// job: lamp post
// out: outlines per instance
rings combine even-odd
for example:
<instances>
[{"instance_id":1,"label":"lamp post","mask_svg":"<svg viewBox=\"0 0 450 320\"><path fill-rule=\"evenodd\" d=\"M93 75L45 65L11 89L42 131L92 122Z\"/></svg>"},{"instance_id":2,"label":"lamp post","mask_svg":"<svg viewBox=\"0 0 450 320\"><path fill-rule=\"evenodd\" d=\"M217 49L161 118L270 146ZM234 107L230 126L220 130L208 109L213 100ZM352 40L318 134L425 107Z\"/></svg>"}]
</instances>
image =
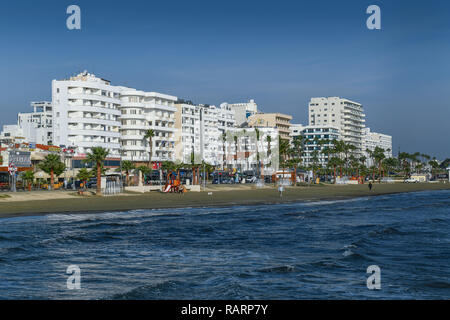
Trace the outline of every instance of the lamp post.
<instances>
[{"instance_id":1,"label":"lamp post","mask_svg":"<svg viewBox=\"0 0 450 320\"><path fill-rule=\"evenodd\" d=\"M71 163L72 167L72 173L73 177L72 182L73 182L72 184L72 188L75 192L76 189L75 182L76 181L75 176L74 159L75 153L75 145L73 141L72 144L72 160L71 158L72 165Z\"/></svg>"}]
</instances>

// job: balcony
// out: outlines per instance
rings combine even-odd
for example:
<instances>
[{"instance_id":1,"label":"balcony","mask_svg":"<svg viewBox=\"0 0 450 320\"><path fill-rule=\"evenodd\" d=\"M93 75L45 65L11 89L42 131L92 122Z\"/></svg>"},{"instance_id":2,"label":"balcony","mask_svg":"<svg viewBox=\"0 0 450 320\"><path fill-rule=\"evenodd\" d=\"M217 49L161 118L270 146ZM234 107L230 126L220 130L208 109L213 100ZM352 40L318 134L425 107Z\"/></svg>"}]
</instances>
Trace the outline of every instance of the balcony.
<instances>
[{"instance_id":1,"label":"balcony","mask_svg":"<svg viewBox=\"0 0 450 320\"><path fill-rule=\"evenodd\" d=\"M103 107L99 107L88 105L79 104L75 103L69 103L68 111L71 112L81 112L79 111L86 112L90 112L108 114L119 116L121 115L121 112L117 109L113 108L109 108L105 106Z\"/></svg>"}]
</instances>

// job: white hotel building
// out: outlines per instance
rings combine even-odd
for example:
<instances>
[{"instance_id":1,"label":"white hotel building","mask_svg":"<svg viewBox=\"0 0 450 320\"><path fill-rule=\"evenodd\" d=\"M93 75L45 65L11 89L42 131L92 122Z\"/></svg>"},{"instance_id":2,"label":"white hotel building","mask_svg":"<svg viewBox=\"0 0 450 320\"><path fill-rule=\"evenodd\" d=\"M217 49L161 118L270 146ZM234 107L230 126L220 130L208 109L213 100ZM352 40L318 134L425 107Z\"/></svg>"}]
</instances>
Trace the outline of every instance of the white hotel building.
<instances>
[{"instance_id":1,"label":"white hotel building","mask_svg":"<svg viewBox=\"0 0 450 320\"><path fill-rule=\"evenodd\" d=\"M65 80L52 80L53 130L53 143L58 146L77 147L77 152L81 156L89 152L91 148L97 146L109 149L109 157L118 157L120 154L120 134L119 129L121 124L119 120L120 112L119 108L121 104L120 95L120 87L112 86L108 80L102 79L86 72Z\"/></svg>"},{"instance_id":2,"label":"white hotel building","mask_svg":"<svg viewBox=\"0 0 450 320\"><path fill-rule=\"evenodd\" d=\"M53 136L52 123L52 106L51 102L45 101L39 102L31 102L31 107L33 108L33 112L27 113L19 113L17 119L17 125L5 125L2 132L0 135L0 139L12 142L14 141L19 142L25 142L46 145L51 145Z\"/></svg>"},{"instance_id":3,"label":"white hotel building","mask_svg":"<svg viewBox=\"0 0 450 320\"><path fill-rule=\"evenodd\" d=\"M337 97L320 98L311 98L309 105L309 125L326 126L338 127L340 133L341 139L347 143L353 144L357 149L355 153L360 156L363 155L364 149L364 139L365 117L362 105L356 102L350 100Z\"/></svg>"},{"instance_id":4,"label":"white hotel building","mask_svg":"<svg viewBox=\"0 0 450 320\"><path fill-rule=\"evenodd\" d=\"M205 105L192 105L184 103L176 105L177 111L175 116L177 132L176 135L176 160L185 163L191 163L193 155L195 164L201 163L202 160L211 165L222 165L223 159L222 134L235 126L234 112L224 103L220 107Z\"/></svg>"},{"instance_id":5,"label":"white hotel building","mask_svg":"<svg viewBox=\"0 0 450 320\"><path fill-rule=\"evenodd\" d=\"M121 86L112 86L108 80L99 78L92 74L85 72L66 80L52 80L53 127L53 144L69 147L77 147L77 154L82 157L89 152L92 147L100 146L109 150L109 157L116 158L122 156L122 160L129 160L137 162L148 161L150 148L148 144L148 139L144 139L146 131L150 129L154 129L152 161L174 161L174 123L175 103L178 97L152 92L147 92Z\"/></svg>"},{"instance_id":6,"label":"white hotel building","mask_svg":"<svg viewBox=\"0 0 450 320\"><path fill-rule=\"evenodd\" d=\"M366 159L367 166L373 166L373 161L370 157L366 150L374 151L377 146L385 150L384 154L386 158L392 158L392 136L380 133L371 132L370 128L365 128L364 133L364 150Z\"/></svg>"},{"instance_id":7,"label":"white hotel building","mask_svg":"<svg viewBox=\"0 0 450 320\"><path fill-rule=\"evenodd\" d=\"M120 118L121 123L120 130L121 137L122 159L138 162L149 160L149 151L150 153L149 139L144 138L146 131L152 129L155 135L152 139L152 161L175 161L175 113L176 109L175 104L177 97L154 92L146 92L128 88L124 88L121 92L121 104L119 107L121 113Z\"/></svg>"}]
</instances>

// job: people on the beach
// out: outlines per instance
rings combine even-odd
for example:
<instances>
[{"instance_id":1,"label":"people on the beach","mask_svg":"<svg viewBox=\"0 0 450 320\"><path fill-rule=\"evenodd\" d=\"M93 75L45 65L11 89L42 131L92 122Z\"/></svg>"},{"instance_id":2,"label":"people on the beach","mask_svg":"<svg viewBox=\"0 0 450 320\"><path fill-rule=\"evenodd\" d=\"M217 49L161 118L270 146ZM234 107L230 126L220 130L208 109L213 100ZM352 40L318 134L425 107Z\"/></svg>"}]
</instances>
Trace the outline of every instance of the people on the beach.
<instances>
[{"instance_id":1,"label":"people on the beach","mask_svg":"<svg viewBox=\"0 0 450 320\"><path fill-rule=\"evenodd\" d=\"M278 188L279 194L281 198L282 196L282 194L284 190L283 186L280 185Z\"/></svg>"},{"instance_id":2,"label":"people on the beach","mask_svg":"<svg viewBox=\"0 0 450 320\"><path fill-rule=\"evenodd\" d=\"M370 180L368 185L370 192L372 189L372 183Z\"/></svg>"}]
</instances>

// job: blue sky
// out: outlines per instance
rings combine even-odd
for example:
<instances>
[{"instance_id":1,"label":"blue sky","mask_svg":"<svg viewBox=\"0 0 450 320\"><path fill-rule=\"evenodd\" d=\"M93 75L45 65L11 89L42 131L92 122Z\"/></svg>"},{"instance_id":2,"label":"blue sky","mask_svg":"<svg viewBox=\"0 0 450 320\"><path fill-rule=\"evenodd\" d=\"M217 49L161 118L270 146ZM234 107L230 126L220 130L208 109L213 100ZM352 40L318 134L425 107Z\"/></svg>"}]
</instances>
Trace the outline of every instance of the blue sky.
<instances>
[{"instance_id":1,"label":"blue sky","mask_svg":"<svg viewBox=\"0 0 450 320\"><path fill-rule=\"evenodd\" d=\"M262 111L292 113L295 123L307 123L307 105L310 97L325 96L339 96L363 103L367 117L367 124L372 130L393 135L394 151L421 152L440 158L450 157L450 108L447 94L450 90L450 3L446 1L367 1L361 0L331 1L255 1L251 0L205 1L147 1L60 0L56 1L10 1L1 4L0 17L0 88L4 90L0 96L1 125L15 122L17 112L29 111L29 101L51 99L51 80L64 78L86 69L117 84L171 94L200 103L240 102L254 97ZM81 7L82 30L66 29L66 8L73 3ZM381 7L381 30L367 30L365 9L373 3Z\"/></svg>"}]
</instances>

